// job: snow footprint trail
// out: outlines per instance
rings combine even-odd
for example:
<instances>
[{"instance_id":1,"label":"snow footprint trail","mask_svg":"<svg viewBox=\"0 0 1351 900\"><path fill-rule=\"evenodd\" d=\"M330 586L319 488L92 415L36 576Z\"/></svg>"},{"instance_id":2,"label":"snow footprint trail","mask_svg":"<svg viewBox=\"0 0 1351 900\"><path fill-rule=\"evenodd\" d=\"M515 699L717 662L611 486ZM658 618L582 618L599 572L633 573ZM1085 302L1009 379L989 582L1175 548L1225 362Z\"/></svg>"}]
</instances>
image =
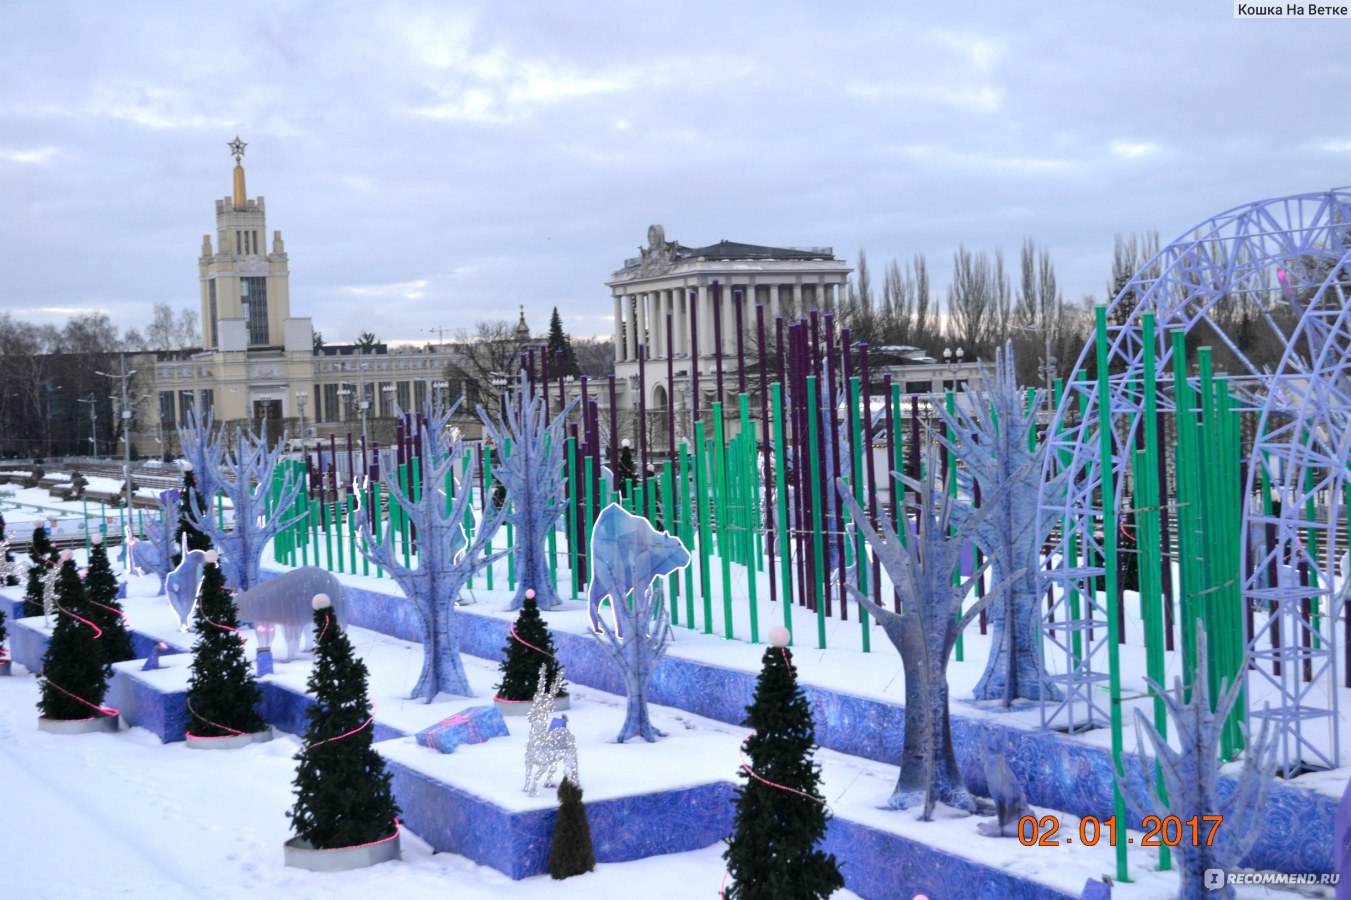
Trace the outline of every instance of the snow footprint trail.
<instances>
[{"instance_id":1,"label":"snow footprint trail","mask_svg":"<svg viewBox=\"0 0 1351 900\"><path fill-rule=\"evenodd\" d=\"M117 782L122 776L104 755L119 739L113 735L59 736L36 731L36 681L13 678L0 695L0 781L4 786L5 807L13 814L5 841L5 882L42 886L40 893L25 892L25 896L80 900L120 896L186 897L194 893L192 877L154 850L147 851L135 835L127 832L127 818L120 813L119 803L140 803L138 796L109 798L99 778ZM67 776L56 780L48 774L56 768ZM24 716L31 716L31 731L22 725Z\"/></svg>"}]
</instances>

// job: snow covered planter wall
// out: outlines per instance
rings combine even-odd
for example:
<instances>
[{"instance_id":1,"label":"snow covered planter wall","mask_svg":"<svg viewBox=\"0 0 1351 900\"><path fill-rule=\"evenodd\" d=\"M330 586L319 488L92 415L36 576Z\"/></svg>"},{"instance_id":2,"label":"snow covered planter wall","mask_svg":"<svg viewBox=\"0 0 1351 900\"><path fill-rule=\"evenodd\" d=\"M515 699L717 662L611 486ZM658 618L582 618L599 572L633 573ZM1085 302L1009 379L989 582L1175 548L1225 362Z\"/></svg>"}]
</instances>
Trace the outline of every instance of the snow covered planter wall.
<instances>
[{"instance_id":1,"label":"snow covered planter wall","mask_svg":"<svg viewBox=\"0 0 1351 900\"><path fill-rule=\"evenodd\" d=\"M951 718L952 738L959 768L966 783L979 795L985 788L981 751L985 734L993 730L1007 751L1008 765L1025 786L1028 801L1035 807L1048 807L1082 816L1104 816L1112 803L1112 778L1108 751L1077 738L1001 725L998 718L968 716L962 704L954 704ZM1263 830L1244 865L1289 872L1332 872L1335 798L1278 783L1268 793ZM891 764L900 756L904 713L901 706L804 684L817 727L818 743L824 748ZM674 706L727 723L739 723L754 688L755 674L666 655L655 668L647 691L648 702ZM555 629L554 636L570 682L623 695L625 687L622 677L592 636ZM408 621L408 605L402 598L348 586L351 625L417 641L416 625ZM507 620L460 609L456 614L462 651L492 661L499 658Z\"/></svg>"}]
</instances>

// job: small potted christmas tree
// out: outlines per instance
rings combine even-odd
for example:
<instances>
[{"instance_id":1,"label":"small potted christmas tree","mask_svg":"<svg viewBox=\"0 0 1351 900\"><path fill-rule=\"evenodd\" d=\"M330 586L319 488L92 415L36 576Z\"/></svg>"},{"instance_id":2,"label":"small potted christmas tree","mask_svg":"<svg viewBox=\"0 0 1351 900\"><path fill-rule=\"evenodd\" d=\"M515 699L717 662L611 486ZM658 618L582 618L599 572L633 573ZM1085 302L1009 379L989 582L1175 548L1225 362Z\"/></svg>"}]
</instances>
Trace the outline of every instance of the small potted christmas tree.
<instances>
[{"instance_id":1,"label":"small potted christmas tree","mask_svg":"<svg viewBox=\"0 0 1351 900\"><path fill-rule=\"evenodd\" d=\"M119 585L110 565L102 535L94 534L91 538L91 547L88 566L84 584L91 620L102 632L99 642L106 663L110 664L135 659L130 635L127 630L125 616L117 597Z\"/></svg>"},{"instance_id":2,"label":"small potted christmas tree","mask_svg":"<svg viewBox=\"0 0 1351 900\"><path fill-rule=\"evenodd\" d=\"M31 565L28 570L25 597L24 616L29 617L37 617L46 615L44 599L45 588L43 580L56 565L58 560L57 554L48 536L47 529L41 524L34 528L29 554Z\"/></svg>"},{"instance_id":3,"label":"small potted christmas tree","mask_svg":"<svg viewBox=\"0 0 1351 900\"><path fill-rule=\"evenodd\" d=\"M777 900L786 896L811 900L828 897L845 884L834 856L815 849L825 835L829 814L820 790L820 767L812 759L815 749L813 717L809 705L796 680L787 630L780 625L769 632L771 647L766 649L753 700L742 723L755 731L744 743L745 762L738 775L746 782L736 790L734 829L724 855L731 880L722 895L729 900Z\"/></svg>"},{"instance_id":4,"label":"small potted christmas tree","mask_svg":"<svg viewBox=\"0 0 1351 900\"><path fill-rule=\"evenodd\" d=\"M539 612L534 590L527 590L522 608L508 633L506 643L502 648L503 658L500 664L501 682L496 688L494 703L504 716L524 716L529 712L539 681L539 669L542 663L547 666L547 683L552 684L558 677L560 666L552 636ZM571 708L567 693L563 690L555 701L555 710L565 710Z\"/></svg>"},{"instance_id":5,"label":"small potted christmas tree","mask_svg":"<svg viewBox=\"0 0 1351 900\"><path fill-rule=\"evenodd\" d=\"M549 868L551 878L560 880L594 871L595 861L592 840L581 788L568 777L563 777L557 791L560 805L555 822L551 845Z\"/></svg>"},{"instance_id":6,"label":"small potted christmas tree","mask_svg":"<svg viewBox=\"0 0 1351 900\"><path fill-rule=\"evenodd\" d=\"M99 646L100 631L91 621L82 581L68 551L64 551L56 585L57 611L55 625L42 663L41 694L38 704L40 730L68 734L107 730L116 731L118 726L118 711L101 706L107 691L110 670Z\"/></svg>"},{"instance_id":7,"label":"small potted christmas tree","mask_svg":"<svg viewBox=\"0 0 1351 900\"><path fill-rule=\"evenodd\" d=\"M313 669L306 686L316 702L306 710L307 724L295 779L296 802L289 814L297 836L284 843L285 865L317 871L338 871L373 865L400 857L398 819L399 809L393 798L390 775L381 756L373 749L373 711L368 695L368 671L333 615L328 595L318 594L314 599L316 633Z\"/></svg>"},{"instance_id":8,"label":"small potted christmas tree","mask_svg":"<svg viewBox=\"0 0 1351 900\"><path fill-rule=\"evenodd\" d=\"M247 657L236 606L232 596L225 588L223 576L213 549L206 554L199 599L195 612L196 639L192 649L193 657L186 701L190 730L186 735L188 746L197 749L226 749L271 739L271 730L256 709L262 697Z\"/></svg>"}]
</instances>

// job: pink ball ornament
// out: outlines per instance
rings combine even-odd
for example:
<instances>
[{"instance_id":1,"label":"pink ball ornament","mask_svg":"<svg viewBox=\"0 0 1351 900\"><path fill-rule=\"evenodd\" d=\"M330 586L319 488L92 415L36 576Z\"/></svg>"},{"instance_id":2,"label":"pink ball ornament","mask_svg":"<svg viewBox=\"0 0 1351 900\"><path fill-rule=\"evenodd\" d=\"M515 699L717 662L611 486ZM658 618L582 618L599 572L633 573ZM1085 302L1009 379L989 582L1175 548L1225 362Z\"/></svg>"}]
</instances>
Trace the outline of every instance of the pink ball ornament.
<instances>
[{"instance_id":1,"label":"pink ball ornament","mask_svg":"<svg viewBox=\"0 0 1351 900\"><path fill-rule=\"evenodd\" d=\"M212 549L204 552L205 562L209 564L216 564L219 559L219 554L217 550Z\"/></svg>"},{"instance_id":2,"label":"pink ball ornament","mask_svg":"<svg viewBox=\"0 0 1351 900\"><path fill-rule=\"evenodd\" d=\"M536 592L532 589L527 589L525 593L525 599L536 599Z\"/></svg>"},{"instance_id":3,"label":"pink ball ornament","mask_svg":"<svg viewBox=\"0 0 1351 900\"><path fill-rule=\"evenodd\" d=\"M775 626L768 630L767 637L771 645L778 648L786 648L791 642L792 634L785 626Z\"/></svg>"},{"instance_id":4,"label":"pink ball ornament","mask_svg":"<svg viewBox=\"0 0 1351 900\"><path fill-rule=\"evenodd\" d=\"M72 551L68 549L60 551L60 559L64 562L72 560Z\"/></svg>"},{"instance_id":5,"label":"pink ball ornament","mask_svg":"<svg viewBox=\"0 0 1351 900\"><path fill-rule=\"evenodd\" d=\"M325 593L319 593L314 596L312 603L313 607L316 611L331 607L331 598Z\"/></svg>"}]
</instances>

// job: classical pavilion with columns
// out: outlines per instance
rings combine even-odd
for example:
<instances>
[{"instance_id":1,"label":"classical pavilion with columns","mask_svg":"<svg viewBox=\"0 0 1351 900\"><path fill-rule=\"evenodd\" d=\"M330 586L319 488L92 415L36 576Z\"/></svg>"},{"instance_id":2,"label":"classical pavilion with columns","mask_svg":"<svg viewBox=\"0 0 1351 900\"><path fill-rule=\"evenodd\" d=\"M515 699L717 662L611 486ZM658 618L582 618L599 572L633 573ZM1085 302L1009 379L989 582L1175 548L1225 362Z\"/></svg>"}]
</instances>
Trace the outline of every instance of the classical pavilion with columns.
<instances>
[{"instance_id":1,"label":"classical pavilion with columns","mask_svg":"<svg viewBox=\"0 0 1351 900\"><path fill-rule=\"evenodd\" d=\"M632 413L638 410L640 381L652 436L657 446L667 446L667 404L675 402L678 437L692 409L693 370L698 366L701 408L715 397L715 366L721 355L731 390L735 391L738 315L747 345L753 354L757 307L762 304L768 329L776 316L794 317L810 309L833 310L843 303L851 268L828 248L780 248L725 241L702 247L687 247L666 239L661 225L648 228L648 244L607 282L613 296L615 362L619 409ZM673 369L675 398L668 396L668 371ZM644 378L638 377L641 358Z\"/></svg>"}]
</instances>

